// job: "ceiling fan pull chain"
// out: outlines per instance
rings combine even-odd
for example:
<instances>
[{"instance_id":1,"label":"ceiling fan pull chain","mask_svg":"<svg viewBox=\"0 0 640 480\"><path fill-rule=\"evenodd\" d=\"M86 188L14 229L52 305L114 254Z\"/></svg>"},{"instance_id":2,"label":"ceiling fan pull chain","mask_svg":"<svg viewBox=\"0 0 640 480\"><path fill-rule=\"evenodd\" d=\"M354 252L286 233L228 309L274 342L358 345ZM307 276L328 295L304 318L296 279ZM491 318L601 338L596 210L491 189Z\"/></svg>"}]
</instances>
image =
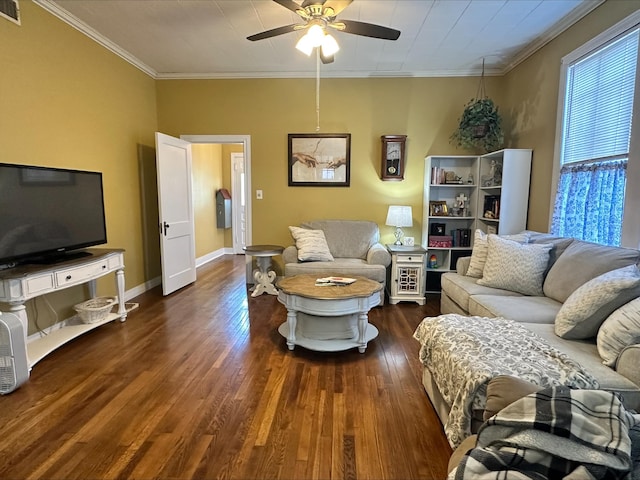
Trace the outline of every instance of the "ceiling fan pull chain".
<instances>
[{"instance_id":1,"label":"ceiling fan pull chain","mask_svg":"<svg viewBox=\"0 0 640 480\"><path fill-rule=\"evenodd\" d=\"M320 132L320 47L316 47L316 123L316 132Z\"/></svg>"}]
</instances>

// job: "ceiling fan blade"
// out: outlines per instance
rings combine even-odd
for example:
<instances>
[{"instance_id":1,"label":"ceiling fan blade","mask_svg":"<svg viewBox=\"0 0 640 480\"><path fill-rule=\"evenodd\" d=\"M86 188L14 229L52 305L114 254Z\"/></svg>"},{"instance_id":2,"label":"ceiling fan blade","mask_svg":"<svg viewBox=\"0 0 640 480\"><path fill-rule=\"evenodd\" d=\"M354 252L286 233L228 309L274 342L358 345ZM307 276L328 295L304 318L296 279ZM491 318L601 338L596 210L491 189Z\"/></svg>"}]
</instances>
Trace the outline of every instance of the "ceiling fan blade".
<instances>
[{"instance_id":1,"label":"ceiling fan blade","mask_svg":"<svg viewBox=\"0 0 640 480\"><path fill-rule=\"evenodd\" d=\"M334 12L333 17L337 16L341 12L354 1L352 0L326 0L324 7L331 8Z\"/></svg>"},{"instance_id":2,"label":"ceiling fan blade","mask_svg":"<svg viewBox=\"0 0 640 480\"><path fill-rule=\"evenodd\" d=\"M247 37L247 39L251 41L255 41L264 39L288 33L295 31L299 24L292 24L290 25L284 26L262 32Z\"/></svg>"},{"instance_id":3,"label":"ceiling fan blade","mask_svg":"<svg viewBox=\"0 0 640 480\"><path fill-rule=\"evenodd\" d=\"M273 0L274 2L279 4L284 7L294 12L299 14L299 11L303 9L304 8L299 5L291 0Z\"/></svg>"},{"instance_id":4,"label":"ceiling fan blade","mask_svg":"<svg viewBox=\"0 0 640 480\"><path fill-rule=\"evenodd\" d=\"M327 1L325 0L304 0L301 5L302 8L306 8L307 6L314 5L325 5L323 4Z\"/></svg>"},{"instance_id":5,"label":"ceiling fan blade","mask_svg":"<svg viewBox=\"0 0 640 480\"><path fill-rule=\"evenodd\" d=\"M350 20L340 20L340 23L344 24L344 29L340 28L343 32L358 35L388 40L397 40L401 33L400 31L383 26Z\"/></svg>"},{"instance_id":6,"label":"ceiling fan blade","mask_svg":"<svg viewBox=\"0 0 640 480\"><path fill-rule=\"evenodd\" d=\"M320 58L322 63L325 64L329 64L334 62L334 55L325 56L322 52L321 48L320 50Z\"/></svg>"}]
</instances>

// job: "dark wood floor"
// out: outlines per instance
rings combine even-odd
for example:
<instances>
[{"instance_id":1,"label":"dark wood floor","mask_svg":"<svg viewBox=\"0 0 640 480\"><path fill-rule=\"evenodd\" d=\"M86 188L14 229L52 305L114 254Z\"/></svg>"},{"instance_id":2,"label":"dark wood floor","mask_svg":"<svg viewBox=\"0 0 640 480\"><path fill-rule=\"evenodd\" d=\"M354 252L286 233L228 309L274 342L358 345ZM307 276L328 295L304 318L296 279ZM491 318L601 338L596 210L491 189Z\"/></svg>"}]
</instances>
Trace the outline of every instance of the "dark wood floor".
<instances>
[{"instance_id":1,"label":"dark wood floor","mask_svg":"<svg viewBox=\"0 0 640 480\"><path fill-rule=\"evenodd\" d=\"M434 412L421 385L417 343L411 334L424 316L438 314L438 298L430 298L425 306L409 303L377 307L370 312L370 320L381 332L362 355L356 350L334 353L311 352L299 347L290 352L276 329L287 313L274 296L247 297L243 256L225 256L199 269L197 282L164 299L158 287L134 299L141 305L123 325L114 321L68 343L35 365L29 381L13 393L0 397L0 479L27 479L385 479L445 479L446 464L451 451Z\"/></svg>"}]
</instances>

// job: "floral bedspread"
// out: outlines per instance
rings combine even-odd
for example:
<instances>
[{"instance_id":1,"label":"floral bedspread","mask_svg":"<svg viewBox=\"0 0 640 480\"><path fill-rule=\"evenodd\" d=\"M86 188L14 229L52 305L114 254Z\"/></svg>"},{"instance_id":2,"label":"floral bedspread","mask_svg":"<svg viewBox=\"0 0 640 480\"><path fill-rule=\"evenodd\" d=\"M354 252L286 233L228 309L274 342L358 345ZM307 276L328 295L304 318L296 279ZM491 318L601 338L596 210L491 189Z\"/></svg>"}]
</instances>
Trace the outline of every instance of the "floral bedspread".
<instances>
[{"instance_id":1,"label":"floral bedspread","mask_svg":"<svg viewBox=\"0 0 640 480\"><path fill-rule=\"evenodd\" d=\"M420 358L423 365L428 368L442 396L452 408L444 428L449 441L454 449L470 434L472 410L483 410L486 403L486 384L496 375L512 375L544 387L559 385L565 385L576 388L599 388L598 383L593 376L565 354L548 345L542 338L513 321L502 318L468 317L456 314L448 314L435 317L426 317L414 331L414 338L421 343Z\"/></svg>"}]
</instances>

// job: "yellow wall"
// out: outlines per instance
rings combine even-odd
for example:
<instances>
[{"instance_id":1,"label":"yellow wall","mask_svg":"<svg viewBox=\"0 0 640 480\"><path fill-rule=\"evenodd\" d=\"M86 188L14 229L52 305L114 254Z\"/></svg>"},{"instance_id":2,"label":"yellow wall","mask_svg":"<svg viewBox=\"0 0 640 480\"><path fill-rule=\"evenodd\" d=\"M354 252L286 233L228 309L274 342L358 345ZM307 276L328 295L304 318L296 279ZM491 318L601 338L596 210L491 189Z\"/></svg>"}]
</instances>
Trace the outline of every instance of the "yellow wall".
<instances>
[{"instance_id":1,"label":"yellow wall","mask_svg":"<svg viewBox=\"0 0 640 480\"><path fill-rule=\"evenodd\" d=\"M221 144L193 144L192 149L193 204L194 208L195 232L196 258L205 256L224 247L224 229L217 229L216 214L216 192L223 187L223 161Z\"/></svg>"},{"instance_id":2,"label":"yellow wall","mask_svg":"<svg viewBox=\"0 0 640 480\"><path fill-rule=\"evenodd\" d=\"M509 106L505 113L510 123L509 132L513 143L523 148L534 148L528 223L528 228L541 231L547 231L549 226L549 216L552 182L553 163L561 58L566 55L638 9L638 2L609 0L514 69L505 77L506 93L505 104Z\"/></svg>"},{"instance_id":3,"label":"yellow wall","mask_svg":"<svg viewBox=\"0 0 640 480\"><path fill-rule=\"evenodd\" d=\"M143 225L143 192L139 172L144 166L145 154L154 143L154 132L157 128L156 95L154 80L31 2L20 2L22 26L0 19L0 105L0 142L3 162L103 171L108 246L126 249L126 287L131 288L159 275L158 258L146 258L147 252L154 249L145 247L149 231L157 232L157 219L152 226ZM98 294L115 294L114 280L109 278L99 282ZM70 289L65 313L71 313L71 307L81 295ZM153 238L158 241L156 232Z\"/></svg>"},{"instance_id":4,"label":"yellow wall","mask_svg":"<svg viewBox=\"0 0 640 480\"><path fill-rule=\"evenodd\" d=\"M291 241L287 226L315 218L369 219L380 224L383 242L393 242L393 228L384 225L388 205L400 203L413 206L415 227L406 229L405 233L419 241L421 236L422 186L425 155L433 154L464 153L455 149L448 140L464 105L476 93L479 78L367 79L321 79L321 132L351 133L351 187L288 187L287 156L287 133L315 133L315 79L187 80L162 80L157 83L159 130L171 135L202 134L251 135L252 151L253 243L288 245ZM384 182L380 180L380 136L387 134L408 134L405 181L400 182ZM487 78L487 91L499 102L503 91L501 78ZM264 200L255 200L255 189L263 190Z\"/></svg>"}]
</instances>

